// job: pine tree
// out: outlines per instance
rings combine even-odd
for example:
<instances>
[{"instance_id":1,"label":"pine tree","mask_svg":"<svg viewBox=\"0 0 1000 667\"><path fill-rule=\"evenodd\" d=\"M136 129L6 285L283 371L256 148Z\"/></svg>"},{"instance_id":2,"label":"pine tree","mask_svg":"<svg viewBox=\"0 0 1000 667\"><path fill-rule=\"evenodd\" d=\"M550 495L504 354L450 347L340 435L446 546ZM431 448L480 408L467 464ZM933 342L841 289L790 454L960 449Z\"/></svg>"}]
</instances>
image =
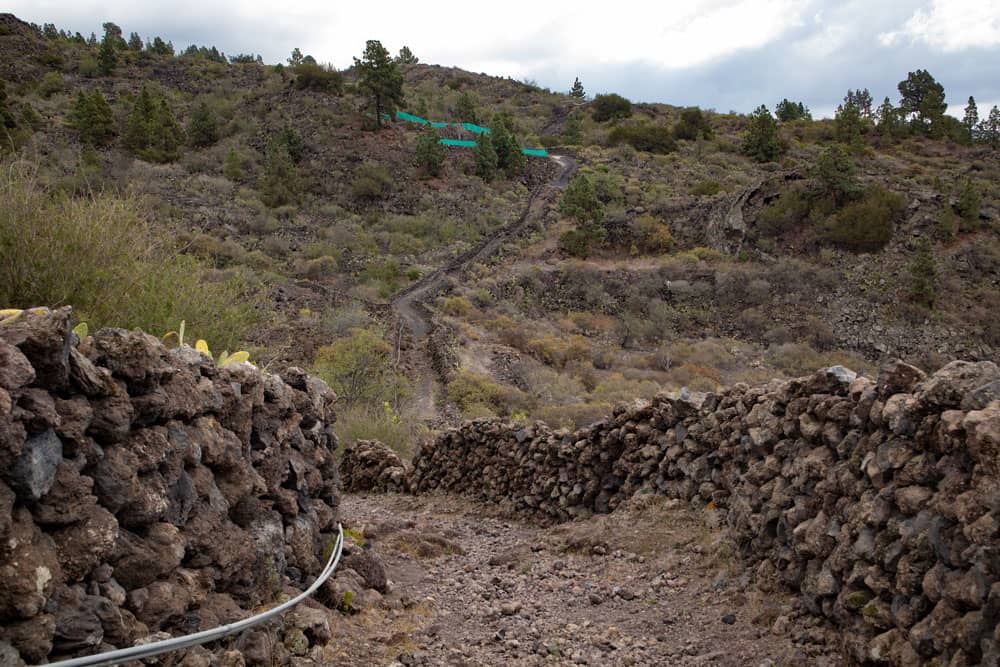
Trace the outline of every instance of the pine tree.
<instances>
[{"instance_id":1,"label":"pine tree","mask_svg":"<svg viewBox=\"0 0 1000 667\"><path fill-rule=\"evenodd\" d=\"M174 116L165 99L155 99L148 89L144 86L136 100L128 119L124 140L125 146L142 159L155 162L170 162L178 159L178 150L184 139L184 132Z\"/></svg>"},{"instance_id":2,"label":"pine tree","mask_svg":"<svg viewBox=\"0 0 1000 667\"><path fill-rule=\"evenodd\" d=\"M572 116L566 120L563 130L563 140L565 144L572 145L579 145L582 141L582 126L579 117Z\"/></svg>"},{"instance_id":3,"label":"pine tree","mask_svg":"<svg viewBox=\"0 0 1000 667\"><path fill-rule=\"evenodd\" d=\"M489 134L483 133L477 137L475 152L475 173L485 181L490 182L495 178L498 165L498 157L491 138Z\"/></svg>"},{"instance_id":4,"label":"pine tree","mask_svg":"<svg viewBox=\"0 0 1000 667\"><path fill-rule=\"evenodd\" d=\"M114 138L116 131L113 111L99 90L94 90L91 94L79 93L69 116L71 125L79 131L81 142L87 145L101 145L106 144Z\"/></svg>"},{"instance_id":5,"label":"pine tree","mask_svg":"<svg viewBox=\"0 0 1000 667\"><path fill-rule=\"evenodd\" d=\"M964 223L962 226L964 230L970 231L977 228L981 209L982 197L978 189L970 178L966 178L958 192L957 200L954 206L955 213L959 215Z\"/></svg>"},{"instance_id":6,"label":"pine tree","mask_svg":"<svg viewBox=\"0 0 1000 667\"><path fill-rule=\"evenodd\" d=\"M914 301L929 308L933 308L936 298L936 291L937 269L931 242L927 237L921 237L918 241L917 246L908 268L910 276L910 294Z\"/></svg>"},{"instance_id":7,"label":"pine tree","mask_svg":"<svg viewBox=\"0 0 1000 667\"><path fill-rule=\"evenodd\" d=\"M970 95L963 120L963 124L967 133L967 140L970 145L975 142L975 135L979 122L978 109L973 96Z\"/></svg>"},{"instance_id":8,"label":"pine tree","mask_svg":"<svg viewBox=\"0 0 1000 667\"><path fill-rule=\"evenodd\" d=\"M152 121L155 109L153 99L147 88L143 86L140 91L139 95L136 99L127 121L124 139L124 146L137 154L149 148L152 143Z\"/></svg>"},{"instance_id":9,"label":"pine tree","mask_svg":"<svg viewBox=\"0 0 1000 667\"><path fill-rule=\"evenodd\" d=\"M399 63L409 65L419 63L419 59L413 53L408 46L403 46L400 50L397 59Z\"/></svg>"},{"instance_id":10,"label":"pine tree","mask_svg":"<svg viewBox=\"0 0 1000 667\"><path fill-rule=\"evenodd\" d=\"M883 137L894 137L899 133L900 125L900 120L899 113L893 105L888 97L886 97L876 113L876 128Z\"/></svg>"},{"instance_id":11,"label":"pine tree","mask_svg":"<svg viewBox=\"0 0 1000 667\"><path fill-rule=\"evenodd\" d=\"M581 100L585 99L586 95L584 88L578 77L576 77L574 81L573 85L570 91L570 96L576 99Z\"/></svg>"},{"instance_id":12,"label":"pine tree","mask_svg":"<svg viewBox=\"0 0 1000 667\"><path fill-rule=\"evenodd\" d=\"M900 110L903 115L912 117L913 127L919 132L938 137L943 131L943 117L947 108L944 89L926 69L908 73L908 78L898 84L898 88L901 95Z\"/></svg>"},{"instance_id":13,"label":"pine tree","mask_svg":"<svg viewBox=\"0 0 1000 667\"><path fill-rule=\"evenodd\" d=\"M113 37L107 32L101 42L98 58L98 71L105 76L112 74L117 65L118 60Z\"/></svg>"},{"instance_id":14,"label":"pine tree","mask_svg":"<svg viewBox=\"0 0 1000 667\"><path fill-rule=\"evenodd\" d=\"M232 181L237 182L241 181L243 178L242 159L234 147L230 149L226 156L224 163L224 173L225 177Z\"/></svg>"},{"instance_id":15,"label":"pine tree","mask_svg":"<svg viewBox=\"0 0 1000 667\"><path fill-rule=\"evenodd\" d=\"M478 123L478 104L476 99L470 91L464 91L458 98L455 108L455 115L458 121L470 123Z\"/></svg>"},{"instance_id":16,"label":"pine tree","mask_svg":"<svg viewBox=\"0 0 1000 667\"><path fill-rule=\"evenodd\" d=\"M403 100L403 78L396 62L391 59L388 52L378 40L368 40L362 59L355 58L354 63L359 75L359 86L369 96L374 113L376 131L382 126L382 115L387 114L391 117Z\"/></svg>"},{"instance_id":17,"label":"pine tree","mask_svg":"<svg viewBox=\"0 0 1000 667\"><path fill-rule=\"evenodd\" d=\"M269 146L267 153L265 172L260 185L260 199L266 206L274 208L294 203L298 200L299 184L298 172L288 153L287 147L283 142L275 140Z\"/></svg>"},{"instance_id":18,"label":"pine tree","mask_svg":"<svg viewBox=\"0 0 1000 667\"><path fill-rule=\"evenodd\" d=\"M151 43L147 44L147 49L150 53L173 56L174 54L174 47L171 41L164 42L161 37L156 36Z\"/></svg>"},{"instance_id":19,"label":"pine tree","mask_svg":"<svg viewBox=\"0 0 1000 667\"><path fill-rule=\"evenodd\" d=\"M778 134L777 123L766 106L761 105L749 117L743 139L742 152L759 162L766 162L773 161L780 157L784 150Z\"/></svg>"},{"instance_id":20,"label":"pine tree","mask_svg":"<svg viewBox=\"0 0 1000 667\"><path fill-rule=\"evenodd\" d=\"M428 175L435 177L440 176L446 155L445 147L440 142L440 136L437 130L431 126L427 126L418 137L416 148L416 156L418 164L425 169Z\"/></svg>"},{"instance_id":21,"label":"pine tree","mask_svg":"<svg viewBox=\"0 0 1000 667\"><path fill-rule=\"evenodd\" d=\"M303 55L299 48L295 47L292 51L290 56L287 60L289 66L293 68L303 63Z\"/></svg>"},{"instance_id":22,"label":"pine tree","mask_svg":"<svg viewBox=\"0 0 1000 667\"><path fill-rule=\"evenodd\" d=\"M837 140L852 147L855 151L863 146L862 133L863 125L860 111L849 91L847 100L842 106L838 107L835 119L835 132Z\"/></svg>"},{"instance_id":23,"label":"pine tree","mask_svg":"<svg viewBox=\"0 0 1000 667\"><path fill-rule=\"evenodd\" d=\"M151 156L154 161L161 162L171 162L177 160L179 147L184 143L184 132L169 107L165 99L161 99L154 115L153 136L153 149Z\"/></svg>"},{"instance_id":24,"label":"pine tree","mask_svg":"<svg viewBox=\"0 0 1000 667\"><path fill-rule=\"evenodd\" d=\"M1000 147L1000 110L995 104L991 109L987 118L980 122L979 129L979 133L983 142L988 144L991 148L995 150Z\"/></svg>"},{"instance_id":25,"label":"pine tree","mask_svg":"<svg viewBox=\"0 0 1000 667\"><path fill-rule=\"evenodd\" d=\"M814 185L810 194L815 197L821 197L828 198L836 208L842 207L849 201L858 197L861 193L861 187L856 178L854 162L848 154L837 145L833 145L825 150L820 154L812 171Z\"/></svg>"},{"instance_id":26,"label":"pine tree","mask_svg":"<svg viewBox=\"0 0 1000 667\"><path fill-rule=\"evenodd\" d=\"M129 50L136 52L141 52L143 49L143 41L140 35L136 32L132 32L127 43Z\"/></svg>"},{"instance_id":27,"label":"pine tree","mask_svg":"<svg viewBox=\"0 0 1000 667\"><path fill-rule=\"evenodd\" d=\"M801 120L812 120L811 114L808 108L801 102L796 103L785 98L776 105L775 113L779 121L786 122Z\"/></svg>"},{"instance_id":28,"label":"pine tree","mask_svg":"<svg viewBox=\"0 0 1000 667\"><path fill-rule=\"evenodd\" d=\"M187 133L190 143L197 147L206 147L215 143L219 139L218 120L216 114L206 102L201 102L195 109L188 124Z\"/></svg>"},{"instance_id":29,"label":"pine tree","mask_svg":"<svg viewBox=\"0 0 1000 667\"><path fill-rule=\"evenodd\" d=\"M491 125L491 140L497 156L497 162L498 168L503 170L508 177L520 173L526 165L526 158L512 130L510 118L503 114L496 114L493 119Z\"/></svg>"}]
</instances>

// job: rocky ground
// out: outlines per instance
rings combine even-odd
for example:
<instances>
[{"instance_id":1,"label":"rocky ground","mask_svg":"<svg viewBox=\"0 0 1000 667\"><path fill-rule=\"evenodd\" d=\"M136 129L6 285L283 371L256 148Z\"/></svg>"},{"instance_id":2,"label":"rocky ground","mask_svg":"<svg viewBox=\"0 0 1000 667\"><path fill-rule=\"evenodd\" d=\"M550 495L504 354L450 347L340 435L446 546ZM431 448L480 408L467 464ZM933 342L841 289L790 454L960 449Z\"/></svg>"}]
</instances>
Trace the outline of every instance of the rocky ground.
<instances>
[{"instance_id":1,"label":"rocky ground","mask_svg":"<svg viewBox=\"0 0 1000 667\"><path fill-rule=\"evenodd\" d=\"M477 665L524 665L563 664L773 666L843 664L834 637L803 611L792 597L759 591L749 584L711 510L695 511L667 498L637 497L614 513L547 529L498 515L492 509L453 496L345 495L340 510L349 527L382 562L389 581L388 594L373 601L371 590L354 603L364 609L347 620L352 638L337 657L328 651L325 658L334 664Z\"/></svg>"}]
</instances>

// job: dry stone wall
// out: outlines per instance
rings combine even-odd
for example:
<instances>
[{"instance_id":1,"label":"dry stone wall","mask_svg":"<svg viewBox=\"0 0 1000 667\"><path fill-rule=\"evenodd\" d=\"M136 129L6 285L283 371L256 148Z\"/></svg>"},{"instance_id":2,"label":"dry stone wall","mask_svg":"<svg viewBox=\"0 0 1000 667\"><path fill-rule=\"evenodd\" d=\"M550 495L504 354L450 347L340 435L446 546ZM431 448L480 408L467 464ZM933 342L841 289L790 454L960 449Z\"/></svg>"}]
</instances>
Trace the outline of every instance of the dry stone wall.
<instances>
[{"instance_id":1,"label":"dry stone wall","mask_svg":"<svg viewBox=\"0 0 1000 667\"><path fill-rule=\"evenodd\" d=\"M337 505L333 394L324 383L294 368L275 376L243 362L217 368L212 360L188 347L169 350L144 333L107 328L76 344L68 310L29 312L0 321L0 664L36 663L126 646L155 633L186 634L243 618L281 593L291 594L320 571L323 551L335 529ZM268 635L241 637L243 652L232 664L287 661L289 652L305 657L312 643L330 639L329 623L321 606L314 603L294 609L282 634L288 649L275 650ZM184 665L209 665L204 650L184 656ZM322 664L300 656L296 664ZM165 665L182 657L167 655Z\"/></svg>"},{"instance_id":2,"label":"dry stone wall","mask_svg":"<svg viewBox=\"0 0 1000 667\"><path fill-rule=\"evenodd\" d=\"M609 418L576 432L481 419L446 432L417 452L407 481L411 492L457 492L550 522L611 510L635 493L652 492L691 501L722 513L761 585L783 585L800 592L807 607L842 629L848 652L858 664L997 666L1000 662L1000 373L993 363L954 362L929 378L916 368L897 362L885 366L875 381L837 366L810 377L758 386L737 385L716 395L676 394L617 410Z\"/></svg>"}]
</instances>

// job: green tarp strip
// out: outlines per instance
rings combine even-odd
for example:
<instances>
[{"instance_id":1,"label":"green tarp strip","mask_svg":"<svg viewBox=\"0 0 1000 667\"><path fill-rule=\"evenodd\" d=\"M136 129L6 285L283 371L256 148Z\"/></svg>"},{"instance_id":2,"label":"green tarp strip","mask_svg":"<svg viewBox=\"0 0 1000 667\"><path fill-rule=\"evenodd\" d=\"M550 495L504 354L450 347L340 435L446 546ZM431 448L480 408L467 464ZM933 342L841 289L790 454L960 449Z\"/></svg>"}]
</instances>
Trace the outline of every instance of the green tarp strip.
<instances>
[{"instance_id":1,"label":"green tarp strip","mask_svg":"<svg viewBox=\"0 0 1000 667\"><path fill-rule=\"evenodd\" d=\"M427 120L417 116L403 112L396 112L396 118L399 120L403 120L420 124L428 124Z\"/></svg>"},{"instance_id":2,"label":"green tarp strip","mask_svg":"<svg viewBox=\"0 0 1000 667\"><path fill-rule=\"evenodd\" d=\"M470 140L465 140L445 139L443 138L439 140L440 144L448 146L474 148L478 142ZM522 152L526 155L532 156L545 157L549 155L547 151L543 149L535 149L521 148Z\"/></svg>"},{"instance_id":3,"label":"green tarp strip","mask_svg":"<svg viewBox=\"0 0 1000 667\"><path fill-rule=\"evenodd\" d=\"M443 138L439 140L440 144L448 146L469 147L476 147L476 141L465 140L445 139Z\"/></svg>"},{"instance_id":4,"label":"green tarp strip","mask_svg":"<svg viewBox=\"0 0 1000 667\"><path fill-rule=\"evenodd\" d=\"M472 123L461 123L461 127L467 130L476 134L490 134L490 128L482 127Z\"/></svg>"},{"instance_id":5,"label":"green tarp strip","mask_svg":"<svg viewBox=\"0 0 1000 667\"><path fill-rule=\"evenodd\" d=\"M432 122L431 125L435 128L441 128L446 127L450 124L446 122Z\"/></svg>"}]
</instances>

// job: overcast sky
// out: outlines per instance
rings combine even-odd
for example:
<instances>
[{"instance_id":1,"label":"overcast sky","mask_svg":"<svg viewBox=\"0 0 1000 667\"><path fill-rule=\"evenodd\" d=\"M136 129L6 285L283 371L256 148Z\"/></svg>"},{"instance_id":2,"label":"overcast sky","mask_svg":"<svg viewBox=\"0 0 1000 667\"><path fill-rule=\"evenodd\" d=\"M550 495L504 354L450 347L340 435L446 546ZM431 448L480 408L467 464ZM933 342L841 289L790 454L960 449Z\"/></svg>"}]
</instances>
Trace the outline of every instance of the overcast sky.
<instances>
[{"instance_id":1,"label":"overcast sky","mask_svg":"<svg viewBox=\"0 0 1000 667\"><path fill-rule=\"evenodd\" d=\"M1000 103L1000 0L686 0L682 2L621 1L594 3L533 0L476 3L427 0L368 2L243 0L103 1L8 0L5 8L25 20L89 34L108 19L147 38L159 35L181 48L189 44L214 45L229 54L259 52L267 63L283 62L294 47L343 69L363 50L366 39L379 39L394 54L405 44L424 62L534 81L555 90L567 90L577 75L589 93L617 92L635 100L747 112L763 102L772 108L782 97L804 101L817 116L830 115L848 88L869 88L878 103L887 95L898 104L897 84L910 70L927 69L945 88L951 114L960 116L970 94L975 96L982 116L991 104Z\"/></svg>"}]
</instances>

